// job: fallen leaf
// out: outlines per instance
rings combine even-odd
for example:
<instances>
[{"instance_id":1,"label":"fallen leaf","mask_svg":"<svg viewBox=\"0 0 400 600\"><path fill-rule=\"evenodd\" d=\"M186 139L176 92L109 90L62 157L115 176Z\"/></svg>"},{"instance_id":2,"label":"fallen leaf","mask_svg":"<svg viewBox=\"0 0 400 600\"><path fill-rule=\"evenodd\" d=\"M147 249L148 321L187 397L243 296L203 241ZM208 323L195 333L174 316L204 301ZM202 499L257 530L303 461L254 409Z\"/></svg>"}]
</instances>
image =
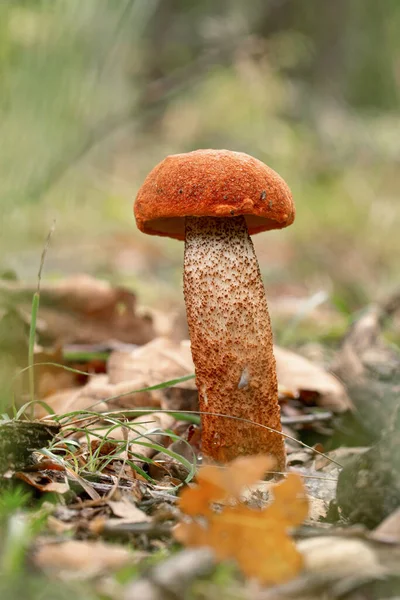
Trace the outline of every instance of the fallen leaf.
<instances>
[{"instance_id":1,"label":"fallen leaf","mask_svg":"<svg viewBox=\"0 0 400 600\"><path fill-rule=\"evenodd\" d=\"M352 408L352 404L343 385L335 376L327 372L307 359L293 352L278 346L274 346L274 353L276 361L278 382L280 386L300 392L312 392L317 393L316 403L320 406L330 409L335 412L343 412Z\"/></svg>"},{"instance_id":2,"label":"fallen leaf","mask_svg":"<svg viewBox=\"0 0 400 600\"><path fill-rule=\"evenodd\" d=\"M159 407L160 403L147 392L132 393L137 389L147 386L147 382L142 385L138 382L123 382L113 385L109 383L109 379L107 375L98 375L93 377L86 385L79 389L74 388L59 391L44 400L51 407L56 414L63 414L72 410L78 411L92 408L99 412L103 412L110 409L126 407L130 408L141 407ZM35 414L40 417L47 414L39 404L36 410Z\"/></svg>"},{"instance_id":3,"label":"fallen leaf","mask_svg":"<svg viewBox=\"0 0 400 600\"><path fill-rule=\"evenodd\" d=\"M255 577L265 584L283 582L295 576L302 569L303 561L301 556L297 551L294 542L286 533L284 528L278 523L270 520L262 513L245 507L225 508L219 516L210 519L209 527L205 529L199 523L179 524L175 532L176 539L187 546L200 547L207 546L212 547L218 560L230 559L235 558L246 577Z\"/></svg>"},{"instance_id":4,"label":"fallen leaf","mask_svg":"<svg viewBox=\"0 0 400 600\"><path fill-rule=\"evenodd\" d=\"M161 337L129 352L117 351L110 356L108 366L110 382L115 383L128 380L141 382L146 381L148 386L167 380L194 373L194 365L192 360L189 340L176 341ZM302 356L278 346L274 346L274 354L276 359L279 388L290 390L300 393L304 396L308 393L316 402L320 406L330 409L335 412L341 412L351 409L352 405L344 387L336 377ZM176 386L188 389L195 389L195 380ZM165 393L161 390L154 394L160 398Z\"/></svg>"},{"instance_id":5,"label":"fallen leaf","mask_svg":"<svg viewBox=\"0 0 400 600\"><path fill-rule=\"evenodd\" d=\"M134 523L141 522L147 522L151 521L151 517L142 511L126 498L121 498L123 499L117 501L109 500L107 503L110 507L114 515L125 522L130 522Z\"/></svg>"},{"instance_id":6,"label":"fallen leaf","mask_svg":"<svg viewBox=\"0 0 400 600\"><path fill-rule=\"evenodd\" d=\"M169 429L173 429L176 422L174 417L166 413L159 413L155 412L150 414L141 416L131 421L127 421L125 426L115 427L108 436L110 439L123 440L129 439L129 444L130 458L135 454L149 458L156 454L158 450L146 444L157 444L164 447L169 445L171 438L164 432Z\"/></svg>"},{"instance_id":7,"label":"fallen leaf","mask_svg":"<svg viewBox=\"0 0 400 600\"><path fill-rule=\"evenodd\" d=\"M179 342L163 337L159 337L142 346L134 348L129 352L115 351L110 355L108 363L110 382L115 384L124 381L133 381L137 378L147 378L149 386L171 379L175 379L194 372L194 367L192 359L189 340ZM190 384L194 388L194 379ZM184 386L188 386L190 382L186 382Z\"/></svg>"},{"instance_id":8,"label":"fallen leaf","mask_svg":"<svg viewBox=\"0 0 400 600\"><path fill-rule=\"evenodd\" d=\"M133 348L130 352L118 350L111 354L108 361L109 384L122 389L124 385L127 390L136 390L159 384L166 381L180 378L194 373L194 367L191 356L190 343L186 340L178 342L163 337L159 337L140 347ZM195 383L193 379L169 388L143 392L122 397L113 401L113 405L117 407L141 406L161 406L166 409L198 409ZM181 397L176 397L181 391Z\"/></svg>"},{"instance_id":9,"label":"fallen leaf","mask_svg":"<svg viewBox=\"0 0 400 600\"><path fill-rule=\"evenodd\" d=\"M370 537L371 538L378 541L386 541L400 543L400 507L399 507L387 517L371 532Z\"/></svg>"},{"instance_id":10,"label":"fallen leaf","mask_svg":"<svg viewBox=\"0 0 400 600\"><path fill-rule=\"evenodd\" d=\"M37 472L16 472L14 477L21 480L30 485L36 489L42 492L53 492L61 494L67 493L70 489L67 481L61 482L53 481L50 476L43 473Z\"/></svg>"},{"instance_id":11,"label":"fallen leaf","mask_svg":"<svg viewBox=\"0 0 400 600\"><path fill-rule=\"evenodd\" d=\"M169 388L147 391L135 391L194 373L189 340L177 341L159 337L142 346L133 348L129 351L117 350L111 353L107 365L107 375L92 376L89 382L80 389L60 390L61 385L55 394L45 399L58 415L71 409L82 410L94 406L98 412L113 408L158 407L176 410L198 410L195 380L186 381ZM317 403L338 412L347 410L351 405L343 387L335 377L299 355L275 346L274 350L276 358L279 386L305 394L310 393ZM39 406L36 411L40 417L43 413L43 409Z\"/></svg>"},{"instance_id":12,"label":"fallen leaf","mask_svg":"<svg viewBox=\"0 0 400 600\"><path fill-rule=\"evenodd\" d=\"M36 391L39 398L44 399L62 390L70 388L76 388L79 384L77 374L63 368L65 364L61 347L58 347L51 351L47 351L41 350L35 353L34 359L36 364L34 372L36 384Z\"/></svg>"},{"instance_id":13,"label":"fallen leaf","mask_svg":"<svg viewBox=\"0 0 400 600\"><path fill-rule=\"evenodd\" d=\"M210 514L211 510L210 503L224 500L228 497L239 497L244 487L252 484L259 480L269 470L273 469L275 462L273 458L269 456L260 455L251 457L251 461L246 457L240 457L231 462L225 467L221 467L214 465L208 465L201 468L198 473L197 478L198 485L194 487L184 489L180 496L179 504L182 511L191 516Z\"/></svg>"},{"instance_id":14,"label":"fallen leaf","mask_svg":"<svg viewBox=\"0 0 400 600\"><path fill-rule=\"evenodd\" d=\"M129 343L144 344L153 338L155 334L150 317L138 315L136 311L136 294L125 288L112 286L107 282L85 275L77 275L55 283L41 283L40 308L36 331L41 342L49 344L84 343L95 343L110 339L115 339ZM0 284L0 293L13 305L18 306L26 315L30 315L32 296L37 288L23 285L17 282L2 282Z\"/></svg>"},{"instance_id":15,"label":"fallen leaf","mask_svg":"<svg viewBox=\"0 0 400 600\"><path fill-rule=\"evenodd\" d=\"M271 465L271 457L243 457L233 462L225 469L207 466L200 469L196 487L183 491L179 504L182 511L190 516L201 515L201 519L192 519L188 522L182 522L177 525L174 532L175 538L185 545L196 547L208 546L214 550L217 559L235 559L246 576L255 577L265 584L279 583L293 578L303 567L303 559L286 530L302 523L308 512L308 502L301 478L296 474L292 473L287 476L286 480L274 487L274 501L263 510L251 509L240 501L240 494L244 486L253 484ZM225 503L216 510L213 504L223 501Z\"/></svg>"},{"instance_id":16,"label":"fallen leaf","mask_svg":"<svg viewBox=\"0 0 400 600\"><path fill-rule=\"evenodd\" d=\"M46 572L57 573L61 578L81 579L98 575L103 575L107 571L114 571L121 568L129 563L135 564L140 557L140 552L134 555L125 547L101 542L77 541L70 540L65 542L45 543L37 547L33 555L34 564Z\"/></svg>"},{"instance_id":17,"label":"fallen leaf","mask_svg":"<svg viewBox=\"0 0 400 600\"><path fill-rule=\"evenodd\" d=\"M351 539L343 537L327 536L301 540L297 545L303 556L306 570L310 572L316 573L320 576L327 575L344 578L347 575L367 576L382 575L383 570L379 563L378 555L374 551L372 545L360 539Z\"/></svg>"}]
</instances>

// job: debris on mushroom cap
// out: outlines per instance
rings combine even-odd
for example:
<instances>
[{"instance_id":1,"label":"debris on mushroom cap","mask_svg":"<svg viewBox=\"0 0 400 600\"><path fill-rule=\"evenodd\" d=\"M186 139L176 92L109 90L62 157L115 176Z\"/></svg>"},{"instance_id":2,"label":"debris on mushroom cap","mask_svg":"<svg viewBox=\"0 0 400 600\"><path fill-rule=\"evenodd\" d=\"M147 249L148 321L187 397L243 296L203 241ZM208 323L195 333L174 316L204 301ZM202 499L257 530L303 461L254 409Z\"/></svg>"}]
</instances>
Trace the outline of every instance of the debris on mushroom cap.
<instances>
[{"instance_id":1,"label":"debris on mushroom cap","mask_svg":"<svg viewBox=\"0 0 400 600\"><path fill-rule=\"evenodd\" d=\"M277 173L260 161L244 153L225 150L216 150L209 149L168 156L150 172L139 191L134 206L134 212L138 228L144 233L170 237L185 240L185 225L183 216L204 216L233 217L244 215L250 234L286 227L293 222L295 214L291 193L286 183Z\"/></svg>"}]
</instances>

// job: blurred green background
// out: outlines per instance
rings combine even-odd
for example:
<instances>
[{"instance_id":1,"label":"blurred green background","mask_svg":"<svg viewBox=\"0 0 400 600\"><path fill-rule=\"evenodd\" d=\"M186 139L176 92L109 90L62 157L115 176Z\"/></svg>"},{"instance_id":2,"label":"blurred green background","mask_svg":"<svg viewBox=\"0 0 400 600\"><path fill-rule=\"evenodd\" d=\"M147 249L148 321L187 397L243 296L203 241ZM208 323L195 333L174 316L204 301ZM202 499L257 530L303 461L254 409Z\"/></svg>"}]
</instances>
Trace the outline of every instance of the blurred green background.
<instances>
[{"instance_id":1,"label":"blurred green background","mask_svg":"<svg viewBox=\"0 0 400 600\"><path fill-rule=\"evenodd\" d=\"M293 190L298 215L291 229L256 236L255 244L266 283L272 294L312 295L322 289L348 312L388 293L398 281L400 248L399 170L400 156L400 3L396 0L337 0L325 3L320 0L95 0L2 0L0 4L0 157L1 269L15 271L19 279L35 281L43 242L54 218L58 223L46 261L45 277L55 278L78 272L87 272L134 286L145 303L156 304L181 296L180 272L184 245L166 239L147 237L137 232L132 214L132 201L147 172L167 154L208 147L245 151L267 163L282 175Z\"/></svg>"}]
</instances>

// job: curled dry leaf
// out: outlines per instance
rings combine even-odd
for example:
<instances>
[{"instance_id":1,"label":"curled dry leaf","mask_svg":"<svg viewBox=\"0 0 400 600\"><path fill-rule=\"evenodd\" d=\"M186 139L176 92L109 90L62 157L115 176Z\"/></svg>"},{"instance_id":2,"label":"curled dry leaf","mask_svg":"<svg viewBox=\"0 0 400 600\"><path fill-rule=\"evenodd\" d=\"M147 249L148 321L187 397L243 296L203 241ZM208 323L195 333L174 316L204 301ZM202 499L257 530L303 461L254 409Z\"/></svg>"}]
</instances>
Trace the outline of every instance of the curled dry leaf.
<instances>
[{"instance_id":1,"label":"curled dry leaf","mask_svg":"<svg viewBox=\"0 0 400 600\"><path fill-rule=\"evenodd\" d=\"M94 375L87 384L80 389L62 390L47 398L46 402L59 414L64 412L92 407L101 412L108 408L160 407L165 408L193 410L198 409L195 383L194 379L177 385L172 388L149 391L136 391L147 387L194 373L189 340L179 342L163 338L157 338L142 346L127 352L118 350L111 354L107 365L108 375ZM275 346L274 350L276 358L279 385L297 391L311 391L317 393L317 403L338 412L348 409L351 405L343 386L331 375L301 356ZM37 407L38 415L42 416L43 408Z\"/></svg>"},{"instance_id":2,"label":"curled dry leaf","mask_svg":"<svg viewBox=\"0 0 400 600\"><path fill-rule=\"evenodd\" d=\"M194 367L191 356L189 341L178 342L165 338L160 337L141 347L135 348L129 352L116 351L111 354L108 363L109 383L122 388L125 384L127 389L136 390L159 384L163 382L176 379L194 373ZM139 393L113 401L113 406L128 406L137 405L140 401L142 406L161 406L165 408L170 408L171 395L174 396L172 390L188 391L190 396L192 395L192 390L196 395L195 399L197 403L197 397L194 380L189 380L170 389L162 389ZM173 409L182 408L175 401ZM185 397L180 401L185 403ZM196 409L197 405L189 407ZM191 397L187 400L191 402Z\"/></svg>"},{"instance_id":3,"label":"curled dry leaf","mask_svg":"<svg viewBox=\"0 0 400 600\"><path fill-rule=\"evenodd\" d=\"M79 389L60 390L45 399L57 415L73 410L82 410L92 407L99 412L114 408L159 407L176 410L198 410L196 386L194 379L178 384L174 387L150 391L137 391L162 382L179 378L194 373L189 340L179 342L163 338L157 338L143 346L135 348L128 352L118 350L111 354L107 365L108 375L94 375L86 385ZM281 387L297 391L309 391L317 393L317 403L338 412L349 409L351 405L342 384L331 375L301 356L275 346L274 350L276 358L279 383ZM39 417L46 413L39 405L36 410Z\"/></svg>"},{"instance_id":4,"label":"curled dry leaf","mask_svg":"<svg viewBox=\"0 0 400 600\"><path fill-rule=\"evenodd\" d=\"M66 479L64 482L59 482L54 479L54 481L49 475L39 472L16 472L14 477L21 480L30 485L41 492L54 492L59 494L63 494L69 491L70 487Z\"/></svg>"},{"instance_id":5,"label":"curled dry leaf","mask_svg":"<svg viewBox=\"0 0 400 600\"><path fill-rule=\"evenodd\" d=\"M201 516L202 522L192 519L178 524L174 533L177 540L188 546L200 547L207 546L213 549L218 560L235 559L246 576L256 578L266 584L279 583L293 578L303 566L303 559L286 530L302 523L308 514L308 502L301 478L295 474L289 474L287 479L274 488L274 501L265 510L255 510L240 502L239 494L244 485L254 483L266 470L266 461L270 461L269 457L244 457L229 465L225 472L220 470L218 479L216 468L205 467L199 471L198 486L185 491L180 502L180 508L187 514ZM216 511L212 505L216 502L224 502L223 506ZM255 467L251 462L256 461Z\"/></svg>"},{"instance_id":6,"label":"curled dry leaf","mask_svg":"<svg viewBox=\"0 0 400 600\"><path fill-rule=\"evenodd\" d=\"M95 378L96 382L92 381L88 385L81 388L71 388L58 391L45 399L46 404L53 410L54 414L63 414L74 411L86 410L92 408L98 412L103 412L107 410L107 405L103 400L106 395L101 384L101 380L107 377L101 375ZM48 413L44 407L39 404L35 406L35 416L38 418L44 418Z\"/></svg>"},{"instance_id":7,"label":"curled dry leaf","mask_svg":"<svg viewBox=\"0 0 400 600\"><path fill-rule=\"evenodd\" d=\"M108 500L107 504L109 505L114 515L119 518L118 521L121 522L121 520L125 522L134 523L143 522L147 522L151 521L151 517L150 517L145 513L137 507L125 497L120 500Z\"/></svg>"},{"instance_id":8,"label":"curled dry leaf","mask_svg":"<svg viewBox=\"0 0 400 600\"><path fill-rule=\"evenodd\" d=\"M112 408L158 407L178 409L182 408L181 404L191 402L190 408L196 409L198 404L192 405L192 394L196 394L194 380L179 384L170 390L138 391L150 386L159 384L165 381L176 379L194 372L194 367L191 359L190 346L186 341L178 343L164 338L158 338L141 347L136 347L128 352L119 350L112 353L109 358L107 367L108 375L94 375L83 388L58 391L45 399L57 415L73 410L82 410L92 407L99 412ZM167 399L171 394L172 389L190 393L188 400L178 398L171 407ZM44 416L45 412L43 408L38 407L37 412L38 416Z\"/></svg>"},{"instance_id":9,"label":"curled dry leaf","mask_svg":"<svg viewBox=\"0 0 400 600\"><path fill-rule=\"evenodd\" d=\"M192 360L190 348L190 344L187 339L179 342L162 337L159 337L144 345L134 349L129 353L118 351L112 353L109 359L108 368L110 383L119 383L122 381L133 381L137 378L146 378L148 381L148 385L154 385L166 380L174 379L194 372L194 366Z\"/></svg>"},{"instance_id":10,"label":"curled dry leaf","mask_svg":"<svg viewBox=\"0 0 400 600\"><path fill-rule=\"evenodd\" d=\"M147 344L128 352L115 352L110 356L108 367L110 382L115 384L125 381L129 381L137 388L147 385L154 385L164 381L181 377L193 373L195 369L192 359L189 340L176 341L161 337L153 340ZM337 412L342 412L351 408L351 404L344 387L337 378L305 358L299 355L275 345L274 352L277 365L279 387L297 392L306 391L317 394L317 404ZM195 389L195 380L178 384L175 388ZM151 393L151 397L161 403L166 393L162 390Z\"/></svg>"},{"instance_id":11,"label":"curled dry leaf","mask_svg":"<svg viewBox=\"0 0 400 600\"><path fill-rule=\"evenodd\" d=\"M73 388L59 391L44 400L52 408L55 414L61 414L66 413L72 410L79 410L92 409L98 412L103 412L110 409L127 407L126 408L144 407L148 408L161 406L159 400L149 392L141 392L135 393L135 390L147 386L146 381L141 383L138 381L133 382L127 381L116 384L110 384L109 379L107 375L98 375L91 378L88 384L79 389ZM39 418L44 416L48 413L40 405L36 409L36 414Z\"/></svg>"},{"instance_id":12,"label":"curled dry leaf","mask_svg":"<svg viewBox=\"0 0 400 600\"><path fill-rule=\"evenodd\" d=\"M194 373L194 366L192 360L189 340L179 342L159 336L144 346L135 348L129 352L118 351L111 353L108 363L109 382L119 389L126 387L126 389L136 390L159 384L163 382L180 378ZM114 400L110 405L118 407L147 406L158 406L164 409L181 410L198 410L197 395L194 379L167 388L137 393Z\"/></svg>"},{"instance_id":13,"label":"curled dry leaf","mask_svg":"<svg viewBox=\"0 0 400 600\"><path fill-rule=\"evenodd\" d=\"M136 295L125 288L112 286L107 282L84 275L77 275L53 284L42 282L40 309L37 330L40 339L48 343L95 343L110 339L115 339L130 343L143 344L152 339L155 334L150 317L137 315L136 310ZM30 315L32 296L37 288L22 285L14 282L1 282L1 294L23 311L26 315Z\"/></svg>"},{"instance_id":14,"label":"curled dry leaf","mask_svg":"<svg viewBox=\"0 0 400 600\"><path fill-rule=\"evenodd\" d=\"M123 381L116 383L110 383L108 375L100 375L95 377L82 389L79 397L81 402L86 402L89 406L98 403L103 403L108 409L124 407L134 408L137 407L158 407L160 403L153 399L149 392L137 392L135 391L147 386L147 384L144 380L140 381ZM97 404L95 410L99 410Z\"/></svg>"},{"instance_id":15,"label":"curled dry leaf","mask_svg":"<svg viewBox=\"0 0 400 600\"><path fill-rule=\"evenodd\" d=\"M277 365L277 374L279 385L291 390L316 392L318 395L317 404L335 412L343 412L353 407L344 387L335 376L327 372L307 359L293 352L278 346L274 346L274 353Z\"/></svg>"}]
</instances>

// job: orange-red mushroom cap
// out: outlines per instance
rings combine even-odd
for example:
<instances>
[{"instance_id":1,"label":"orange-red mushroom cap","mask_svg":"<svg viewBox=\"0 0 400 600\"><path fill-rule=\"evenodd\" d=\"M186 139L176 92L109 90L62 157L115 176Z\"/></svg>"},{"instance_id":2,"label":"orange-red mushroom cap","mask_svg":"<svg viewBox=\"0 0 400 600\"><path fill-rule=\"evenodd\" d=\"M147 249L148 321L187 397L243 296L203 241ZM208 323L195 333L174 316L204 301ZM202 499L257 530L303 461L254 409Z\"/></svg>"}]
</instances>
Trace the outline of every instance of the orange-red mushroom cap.
<instances>
[{"instance_id":1,"label":"orange-red mushroom cap","mask_svg":"<svg viewBox=\"0 0 400 600\"><path fill-rule=\"evenodd\" d=\"M225 150L206 149L168 156L153 169L146 178L137 195L134 206L134 212L138 228L146 234L165 236L185 240L185 217L191 216L226 217L245 216L249 233L253 234L268 230L284 228L293 222L295 213L291 192L284 180L273 170L260 161L244 153Z\"/></svg>"}]
</instances>

